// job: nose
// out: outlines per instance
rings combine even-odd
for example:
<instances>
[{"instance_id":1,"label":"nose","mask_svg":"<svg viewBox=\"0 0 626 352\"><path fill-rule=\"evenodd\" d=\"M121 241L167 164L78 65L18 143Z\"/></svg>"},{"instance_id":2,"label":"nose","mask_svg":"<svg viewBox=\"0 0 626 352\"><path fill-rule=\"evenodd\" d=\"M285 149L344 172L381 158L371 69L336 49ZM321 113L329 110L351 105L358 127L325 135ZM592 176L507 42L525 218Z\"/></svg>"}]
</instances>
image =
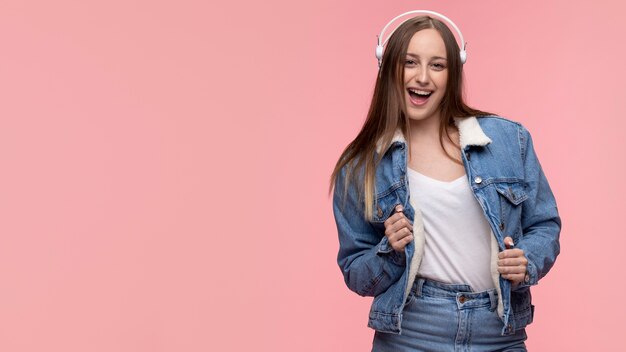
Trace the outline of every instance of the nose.
<instances>
[{"instance_id":1,"label":"nose","mask_svg":"<svg viewBox=\"0 0 626 352\"><path fill-rule=\"evenodd\" d=\"M428 70L427 68L422 66L417 70L415 78L417 83L424 85L428 84L429 79Z\"/></svg>"}]
</instances>

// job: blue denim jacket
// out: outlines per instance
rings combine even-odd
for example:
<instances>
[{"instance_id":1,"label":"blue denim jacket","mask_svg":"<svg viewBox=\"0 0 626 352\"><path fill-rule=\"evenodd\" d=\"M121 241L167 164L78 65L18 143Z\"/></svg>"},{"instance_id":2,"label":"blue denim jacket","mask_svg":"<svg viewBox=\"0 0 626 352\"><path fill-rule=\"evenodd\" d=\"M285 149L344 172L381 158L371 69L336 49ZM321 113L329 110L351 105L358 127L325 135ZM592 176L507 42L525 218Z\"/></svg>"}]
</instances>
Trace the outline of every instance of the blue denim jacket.
<instances>
[{"instance_id":1,"label":"blue denim jacket","mask_svg":"<svg viewBox=\"0 0 626 352\"><path fill-rule=\"evenodd\" d=\"M491 227L491 266L492 278L499 297L498 313L503 322L502 335L512 334L533 321L534 307L531 303L530 286L535 285L552 267L560 250L559 241L561 222L554 197L535 153L529 132L521 124L496 116L455 118L460 135L463 164L473 192ZM333 195L333 208L339 239L338 263L348 287L359 295L375 297L370 309L368 326L378 331L400 334L403 309L423 255L425 240L421 213L410 197L407 173L407 144L399 129L376 169L374 216L371 222L364 219L364 205L358 199L355 185L348 185L346 199L341 198L344 192L345 166L338 174ZM497 273L497 254L506 248L502 239L508 236L512 237L516 248L522 248L528 260L526 281L514 287ZM384 235L384 221L392 215L397 204L404 206L404 214L413 224L414 240L406 246L403 253L394 251ZM377 154L381 154L381 144L379 140Z\"/></svg>"}]
</instances>

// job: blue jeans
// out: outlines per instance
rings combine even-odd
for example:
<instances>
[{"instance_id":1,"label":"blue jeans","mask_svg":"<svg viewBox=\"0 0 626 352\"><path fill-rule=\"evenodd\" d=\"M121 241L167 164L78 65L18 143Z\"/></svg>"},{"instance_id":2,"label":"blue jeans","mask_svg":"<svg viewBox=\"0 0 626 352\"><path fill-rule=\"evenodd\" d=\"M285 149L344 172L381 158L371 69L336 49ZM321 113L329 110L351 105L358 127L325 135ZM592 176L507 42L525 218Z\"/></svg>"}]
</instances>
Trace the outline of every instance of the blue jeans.
<instances>
[{"instance_id":1,"label":"blue jeans","mask_svg":"<svg viewBox=\"0 0 626 352\"><path fill-rule=\"evenodd\" d=\"M415 281L403 310L402 331L400 335L375 331L372 351L379 352L387 351L400 352L429 351L526 351L524 341L528 338L524 329L519 330L513 335L505 336L501 335L503 324L496 311L498 299L496 289L480 292L472 292L471 286L465 285L447 284L418 277Z\"/></svg>"}]
</instances>

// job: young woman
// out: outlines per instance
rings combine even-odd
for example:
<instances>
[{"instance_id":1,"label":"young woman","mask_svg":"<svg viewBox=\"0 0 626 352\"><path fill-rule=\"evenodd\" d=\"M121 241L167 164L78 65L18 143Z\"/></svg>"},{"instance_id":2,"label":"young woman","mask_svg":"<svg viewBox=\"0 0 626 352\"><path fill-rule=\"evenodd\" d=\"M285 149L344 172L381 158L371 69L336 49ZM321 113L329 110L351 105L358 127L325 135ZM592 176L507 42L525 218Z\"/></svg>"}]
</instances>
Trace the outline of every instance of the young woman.
<instances>
[{"instance_id":1,"label":"young woman","mask_svg":"<svg viewBox=\"0 0 626 352\"><path fill-rule=\"evenodd\" d=\"M375 330L373 351L525 351L525 326L532 322L534 311L529 287L536 284L552 267L558 254L561 222L553 195L535 153L529 132L518 123L471 108L464 103L462 95L462 54L450 29L440 20L427 16L418 16L403 22L390 37L382 57L368 116L360 132L343 152L331 176L331 190L334 186L333 207L340 243L338 262L348 288L362 296L374 296L367 325Z\"/></svg>"}]
</instances>

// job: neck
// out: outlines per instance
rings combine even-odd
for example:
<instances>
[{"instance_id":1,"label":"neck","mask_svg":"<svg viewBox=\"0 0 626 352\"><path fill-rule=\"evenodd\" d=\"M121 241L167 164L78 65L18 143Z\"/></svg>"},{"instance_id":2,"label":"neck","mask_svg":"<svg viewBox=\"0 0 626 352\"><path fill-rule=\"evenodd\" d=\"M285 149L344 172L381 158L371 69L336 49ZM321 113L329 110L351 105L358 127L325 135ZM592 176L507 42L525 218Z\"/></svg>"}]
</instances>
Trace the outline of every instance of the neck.
<instances>
[{"instance_id":1,"label":"neck","mask_svg":"<svg viewBox=\"0 0 626 352\"><path fill-rule=\"evenodd\" d=\"M412 140L424 140L439 139L439 129L441 124L439 114L423 120L409 120L410 128L410 134Z\"/></svg>"}]
</instances>

